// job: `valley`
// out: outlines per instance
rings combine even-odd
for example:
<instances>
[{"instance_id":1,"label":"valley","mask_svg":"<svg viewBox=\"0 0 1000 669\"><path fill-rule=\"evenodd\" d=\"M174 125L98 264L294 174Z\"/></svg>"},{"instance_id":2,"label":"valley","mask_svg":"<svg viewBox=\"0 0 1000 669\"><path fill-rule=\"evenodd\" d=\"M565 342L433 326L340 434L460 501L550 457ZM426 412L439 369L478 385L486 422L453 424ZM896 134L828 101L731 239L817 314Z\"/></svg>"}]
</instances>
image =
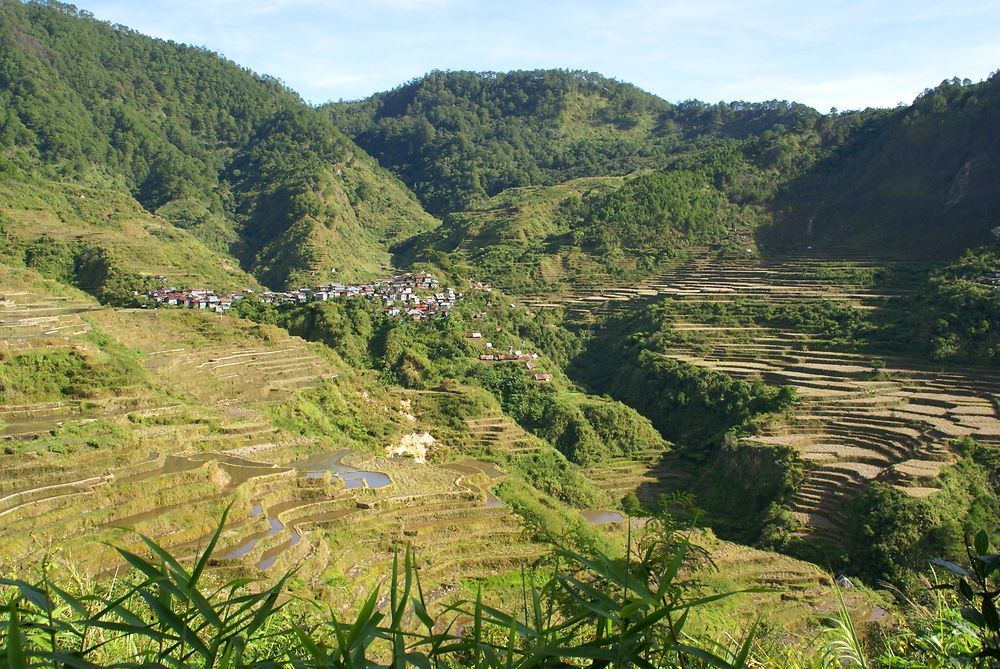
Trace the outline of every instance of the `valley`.
<instances>
[{"instance_id":1,"label":"valley","mask_svg":"<svg viewBox=\"0 0 1000 669\"><path fill-rule=\"evenodd\" d=\"M2 410L3 486L0 495L4 569L32 564L49 556L83 574L108 577L122 567L112 546L142 551L135 532L149 536L180 559L203 550L225 508L230 509L210 565L217 575L264 577L295 567L302 587L319 589L332 605L345 606L387 575L395 548L405 541L424 564L422 582L446 602L461 596L476 578L492 579L547 560L549 549L543 535L522 516L523 494L539 495L510 478L511 463L552 454L552 447L493 407L455 426L448 443L431 446L432 465L385 456L386 445L408 433L427 431L442 437L442 425L426 410L465 391L385 390L322 346L291 337L278 328L196 310L108 310L81 293L57 297L32 284L27 270L19 289L10 275L0 305L5 360L28 354L80 354L89 365L124 350L134 366L132 383L87 392L87 397L5 403ZM812 617L833 609L829 577L787 557L751 557L733 544L705 538L722 564L739 564L744 584L779 583L797 590L793 601ZM585 471L613 500L638 489L649 503L679 480L663 450L620 456ZM624 530L621 513L567 509L556 512L559 523L614 546ZM369 432L361 446L344 432L350 414ZM867 602L864 598L851 600L863 616Z\"/></svg>"},{"instance_id":2,"label":"valley","mask_svg":"<svg viewBox=\"0 0 1000 669\"><path fill-rule=\"evenodd\" d=\"M596 315L604 316L637 307L635 303L684 302L670 323L676 340L661 349L660 354L683 363L708 368L740 378L760 378L769 384L790 386L799 400L791 410L744 438L745 443L792 447L805 462L805 479L789 502L800 535L843 547L848 540L844 530L844 507L871 481L883 481L914 497L926 497L937 491L937 474L955 460L950 442L967 436L991 445L1000 442L1000 374L962 366L930 366L911 358L845 350L853 347L800 331L711 317L701 321L683 314L707 305L739 305L733 312L746 314L761 306L784 302L837 301L864 313L879 309L888 299L908 292L906 286L876 287L870 279L856 284L839 277L870 276L880 263L871 259L796 256L755 261L705 259L689 262L634 287L578 289L556 300L551 295L523 300L532 309L558 308L584 327L592 327Z\"/></svg>"},{"instance_id":3,"label":"valley","mask_svg":"<svg viewBox=\"0 0 1000 669\"><path fill-rule=\"evenodd\" d=\"M364 99L312 105L280 81L202 48L156 39L56 1L0 1L0 664L16 669L120 667L548 667L977 667L1000 651L995 603L1000 482L1000 238L995 128L1000 117L1000 77L945 81L903 106L824 113L791 101L670 102L628 83L583 70L435 71Z\"/></svg>"}]
</instances>

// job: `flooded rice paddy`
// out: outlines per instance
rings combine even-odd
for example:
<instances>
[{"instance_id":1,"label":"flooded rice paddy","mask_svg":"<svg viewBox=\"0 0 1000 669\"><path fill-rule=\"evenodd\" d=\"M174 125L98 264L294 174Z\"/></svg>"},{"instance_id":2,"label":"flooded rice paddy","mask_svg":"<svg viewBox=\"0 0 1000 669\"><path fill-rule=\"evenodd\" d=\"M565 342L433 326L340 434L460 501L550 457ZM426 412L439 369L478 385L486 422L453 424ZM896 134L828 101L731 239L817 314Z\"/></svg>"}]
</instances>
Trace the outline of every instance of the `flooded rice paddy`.
<instances>
[{"instance_id":1,"label":"flooded rice paddy","mask_svg":"<svg viewBox=\"0 0 1000 669\"><path fill-rule=\"evenodd\" d=\"M315 454L301 461L290 464L293 468L304 473L305 477L309 479L323 478L328 472L332 477L339 478L344 481L346 489L356 489L361 488L376 489L386 487L392 483L391 477L381 472L359 470L344 463L344 458L354 453L349 450L339 450L331 452Z\"/></svg>"},{"instance_id":2,"label":"flooded rice paddy","mask_svg":"<svg viewBox=\"0 0 1000 669\"><path fill-rule=\"evenodd\" d=\"M604 510L591 509L589 510L583 510L580 512L588 524L592 525L618 523L624 521L624 516L619 512Z\"/></svg>"}]
</instances>

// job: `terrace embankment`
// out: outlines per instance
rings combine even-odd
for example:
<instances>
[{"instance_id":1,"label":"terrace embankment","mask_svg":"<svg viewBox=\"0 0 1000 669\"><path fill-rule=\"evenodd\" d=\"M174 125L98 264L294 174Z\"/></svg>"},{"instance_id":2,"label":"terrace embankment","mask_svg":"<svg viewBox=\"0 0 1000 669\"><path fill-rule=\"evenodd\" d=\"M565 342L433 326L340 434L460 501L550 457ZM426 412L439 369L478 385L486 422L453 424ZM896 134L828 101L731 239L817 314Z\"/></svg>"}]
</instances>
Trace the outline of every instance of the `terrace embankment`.
<instances>
[{"instance_id":1,"label":"terrace embankment","mask_svg":"<svg viewBox=\"0 0 1000 669\"><path fill-rule=\"evenodd\" d=\"M70 557L80 572L106 573L121 561L108 544L143 550L135 531L151 537L182 557L205 547L226 506L232 505L212 563L219 570L251 575L298 565L315 584L351 583L351 590L368 588L385 574L396 546L405 541L416 547L429 586L521 567L546 552L524 529L519 519L488 490L503 472L485 463L439 467L371 458L343 448L329 452L347 412L366 412L365 424L387 435L414 429L416 418L397 412L398 398L349 369L324 347L292 337L282 330L229 317L179 310L116 310L103 308L79 294L61 300L25 285L3 292L3 355L40 351L53 360L64 355L87 370L119 357L129 372L128 384L21 388L27 401L5 401L0 411L7 454L0 457L0 532L3 568L33 564L53 550Z\"/></svg>"},{"instance_id":2,"label":"terrace embankment","mask_svg":"<svg viewBox=\"0 0 1000 669\"><path fill-rule=\"evenodd\" d=\"M205 548L226 508L229 512L210 565L219 574L268 578L297 566L297 581L335 606L347 606L388 573L395 553L405 544L414 549L428 597L443 602L470 592L465 580L486 577L503 579L549 554L550 548L493 490L507 475L494 464L468 459L470 453L520 465L552 448L501 414L488 412L443 435L434 460L460 458L451 464L431 465L377 458L356 448L382 453L402 435L430 429L440 436L441 422L426 423L409 401L448 398L446 393L391 390L342 363L335 354L276 329L226 316L177 310L111 310L69 290L63 299L46 287L9 282L4 285L2 353L11 360L24 353L40 357L18 360L23 372L7 385L0 410L5 450L0 461L0 571L18 573L51 554L79 573L113 574L123 563L110 545L145 551L136 531L149 536L183 559ZM606 489L620 492L666 479L668 468L661 452L649 452L590 472ZM334 465L316 468L316 454L336 455ZM594 526L597 533L614 534L613 524ZM47 377L72 379L70 384L48 384Z\"/></svg>"},{"instance_id":3,"label":"terrace embankment","mask_svg":"<svg viewBox=\"0 0 1000 669\"><path fill-rule=\"evenodd\" d=\"M873 302L891 295L906 293L905 287L897 287L890 290L874 288L869 281L858 278L869 275L879 267L878 261L871 258L852 258L848 260L837 256L791 256L769 260L700 257L678 265L632 286L620 286L610 282L598 285L578 286L563 295L524 296L519 302L534 309L563 308L569 318L584 323L593 323L596 316L634 307L638 304L665 298L698 301L729 301L748 298L769 301L797 301L805 299L826 299L847 300L861 308L871 308Z\"/></svg>"},{"instance_id":4,"label":"terrace embankment","mask_svg":"<svg viewBox=\"0 0 1000 669\"><path fill-rule=\"evenodd\" d=\"M996 399L1000 391L1000 375L990 370L936 367L907 357L865 354L860 346L826 339L808 328L766 327L755 322L754 315L775 307L791 311L803 305L834 305L841 312L869 313L884 306L890 298L908 292L907 285L877 286L874 279L881 265L871 258L813 257L796 256L763 261L704 258L685 263L634 288L589 287L557 300L551 297L524 300L535 309L559 305L588 328L596 316L655 302L672 303L671 337L662 339L657 353L687 364L710 368L740 378L759 378L770 384L792 386L800 399L788 415L759 430L748 442L793 447L806 463L805 479L791 500L791 510L801 525L801 534L838 543L844 539L845 503L859 494L870 481L884 481L915 497L935 494L938 472L955 459L949 442L964 435L988 442L1000 442L1000 415ZM591 475L606 478L611 471L603 468ZM615 486L617 493L632 486Z\"/></svg>"},{"instance_id":5,"label":"terrace embankment","mask_svg":"<svg viewBox=\"0 0 1000 669\"><path fill-rule=\"evenodd\" d=\"M769 382L794 386L801 399L788 417L763 429L748 441L795 447L807 464L805 480L791 501L791 508L803 527L803 533L836 541L842 537L844 503L857 496L870 480L889 482L910 495L925 496L936 490L935 480L941 469L954 460L949 441L967 435L986 442L1000 441L1000 418L989 398L1000 390L1000 378L982 371L951 371L922 369L903 359L885 359L886 366L873 369L869 357L857 354L807 350L810 343L794 333L763 328L741 331L740 338L728 341L721 337L705 351L684 350L680 345L670 355L688 363L711 367L741 377L760 375Z\"/></svg>"}]
</instances>

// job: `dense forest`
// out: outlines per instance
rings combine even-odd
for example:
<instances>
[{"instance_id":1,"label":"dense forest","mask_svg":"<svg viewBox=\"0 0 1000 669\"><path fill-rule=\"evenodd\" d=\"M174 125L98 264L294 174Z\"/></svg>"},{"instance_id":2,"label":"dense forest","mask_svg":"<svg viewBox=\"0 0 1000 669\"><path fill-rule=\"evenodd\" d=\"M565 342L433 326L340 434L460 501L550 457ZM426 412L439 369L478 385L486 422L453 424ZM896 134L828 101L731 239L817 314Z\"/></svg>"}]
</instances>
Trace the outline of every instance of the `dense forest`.
<instances>
[{"instance_id":1,"label":"dense forest","mask_svg":"<svg viewBox=\"0 0 1000 669\"><path fill-rule=\"evenodd\" d=\"M774 245L841 249L906 257L945 258L956 256L965 248L991 242L991 232L1000 222L996 188L991 187L1000 175L1000 147L996 133L982 131L1000 124L1000 76L994 74L989 80L978 84L956 78L924 91L912 105L884 113L861 124L842 145L818 162L813 169L786 184L774 202L775 226L766 237Z\"/></svg>"},{"instance_id":2,"label":"dense forest","mask_svg":"<svg viewBox=\"0 0 1000 669\"><path fill-rule=\"evenodd\" d=\"M349 135L412 188L428 210L440 215L465 210L489 209L489 200L506 189L561 183L577 177L626 174L645 168L701 172L736 205L755 205L752 223L760 228L759 241L765 248L825 247L920 257L946 257L989 240L999 206L992 184L996 173L994 137L980 138L981 129L996 124L998 78L976 84L957 78L925 91L911 106L896 109L837 112L823 115L801 105L783 101L706 104L695 100L671 104L626 84L581 71L528 71L507 73L437 72L363 101L328 105L326 109Z\"/></svg>"},{"instance_id":3,"label":"dense forest","mask_svg":"<svg viewBox=\"0 0 1000 669\"><path fill-rule=\"evenodd\" d=\"M674 105L637 88L590 72L552 70L503 73L435 72L395 89L358 102L330 104L326 108L341 128L413 189L429 211L440 214L472 208L507 188L532 185L549 185L584 176L626 174L642 168L662 167L680 153L730 139L740 140L756 135L816 130L826 135L824 117L806 106L782 101L708 104L693 100Z\"/></svg>"},{"instance_id":4,"label":"dense forest","mask_svg":"<svg viewBox=\"0 0 1000 669\"><path fill-rule=\"evenodd\" d=\"M146 209L193 234L212 249L239 259L241 266L279 288L292 278L335 269L365 273L377 272L386 264L385 244L395 238L435 225L406 190L333 126L326 115L313 110L273 78L256 75L203 49L151 39L121 26L102 23L66 4L9 2L0 7L0 176L23 181L69 180L130 194Z\"/></svg>"}]
</instances>

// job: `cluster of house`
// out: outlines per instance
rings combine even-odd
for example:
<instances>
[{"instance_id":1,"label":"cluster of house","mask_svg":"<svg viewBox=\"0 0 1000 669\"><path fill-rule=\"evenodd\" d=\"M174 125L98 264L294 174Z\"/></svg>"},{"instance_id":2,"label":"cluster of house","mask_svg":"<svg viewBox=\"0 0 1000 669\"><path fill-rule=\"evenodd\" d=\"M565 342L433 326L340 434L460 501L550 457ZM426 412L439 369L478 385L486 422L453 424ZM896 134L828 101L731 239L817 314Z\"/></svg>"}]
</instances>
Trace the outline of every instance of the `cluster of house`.
<instances>
[{"instance_id":1,"label":"cluster of house","mask_svg":"<svg viewBox=\"0 0 1000 669\"><path fill-rule=\"evenodd\" d=\"M244 295L254 292L248 289L245 293L239 292L219 295L210 289L185 289L165 288L147 291L144 296L159 305L185 308L213 310L218 313L223 313L231 308L235 302L243 299Z\"/></svg>"},{"instance_id":2,"label":"cluster of house","mask_svg":"<svg viewBox=\"0 0 1000 669\"><path fill-rule=\"evenodd\" d=\"M506 353L497 353L491 352L479 354L478 359L483 362L520 362L526 370L534 371L536 367L535 361L539 358L538 353L525 353L519 350L515 350L511 346ZM552 378L551 374L539 373L535 373L531 376L535 382L550 382ZM483 336L481 332L472 331L464 333L466 338L475 339L482 339ZM484 342L484 347L492 352L493 346L491 342Z\"/></svg>"},{"instance_id":3,"label":"cluster of house","mask_svg":"<svg viewBox=\"0 0 1000 669\"><path fill-rule=\"evenodd\" d=\"M417 321L436 316L446 316L464 295L449 287L442 288L437 278L430 274L405 273L388 278L357 284L330 284L309 289L302 289L293 297L300 301L324 301L360 297L379 302L383 305L386 314L396 317L402 317Z\"/></svg>"},{"instance_id":4,"label":"cluster of house","mask_svg":"<svg viewBox=\"0 0 1000 669\"><path fill-rule=\"evenodd\" d=\"M360 297L381 303L387 315L419 321L430 317L447 315L464 295L449 288L441 288L438 280L431 274L406 273L389 278L354 284L331 284L299 289L288 292L263 292L258 295L263 302L279 305L302 304L314 301L327 301ZM221 314L231 308L233 304L255 291L248 289L241 292L218 295L213 290L203 289L182 290L168 288L147 291L146 297L160 305L213 310Z\"/></svg>"}]
</instances>

